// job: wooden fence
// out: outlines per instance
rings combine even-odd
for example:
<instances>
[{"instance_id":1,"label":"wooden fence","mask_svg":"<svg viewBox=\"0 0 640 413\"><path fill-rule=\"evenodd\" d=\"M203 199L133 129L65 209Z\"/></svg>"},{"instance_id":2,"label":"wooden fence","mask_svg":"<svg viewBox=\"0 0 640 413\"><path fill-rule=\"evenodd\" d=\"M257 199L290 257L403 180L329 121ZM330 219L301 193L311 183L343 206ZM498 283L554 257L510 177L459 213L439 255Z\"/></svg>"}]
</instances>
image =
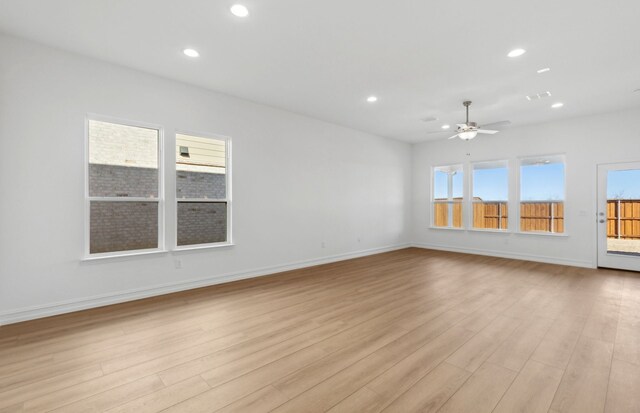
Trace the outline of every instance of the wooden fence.
<instances>
[{"instance_id":1,"label":"wooden fence","mask_svg":"<svg viewBox=\"0 0 640 413\"><path fill-rule=\"evenodd\" d=\"M632 239L640 239L640 200L636 199L622 199L618 200L607 200L607 238Z\"/></svg>"},{"instance_id":2,"label":"wooden fence","mask_svg":"<svg viewBox=\"0 0 640 413\"><path fill-rule=\"evenodd\" d=\"M439 227L447 227L449 224L449 203L436 203L434 206L434 226ZM453 228L462 228L462 202L453 202Z\"/></svg>"},{"instance_id":3,"label":"wooden fence","mask_svg":"<svg viewBox=\"0 0 640 413\"><path fill-rule=\"evenodd\" d=\"M520 203L520 231L532 231L564 233L564 206L563 202L527 201ZM640 199L625 199L621 200L607 200L607 238L640 239ZM508 229L508 208L506 202L484 202L474 198L473 207L473 228L480 229ZM434 210L435 214L434 225L438 227L448 227L448 206L447 202L435 203ZM463 206L460 198L453 201L453 225L456 229L462 227Z\"/></svg>"},{"instance_id":4,"label":"wooden fence","mask_svg":"<svg viewBox=\"0 0 640 413\"><path fill-rule=\"evenodd\" d=\"M543 232L564 233L564 202L550 202L528 201L520 203L520 230L527 232L534 231Z\"/></svg>"},{"instance_id":5,"label":"wooden fence","mask_svg":"<svg viewBox=\"0 0 640 413\"><path fill-rule=\"evenodd\" d=\"M508 204L505 202L479 202L475 201L473 204L473 227L479 229L508 229Z\"/></svg>"},{"instance_id":6,"label":"wooden fence","mask_svg":"<svg viewBox=\"0 0 640 413\"><path fill-rule=\"evenodd\" d=\"M520 203L520 231L534 231L564 233L564 202L548 202L528 201ZM473 206L473 228L480 229L508 229L508 204L504 202L483 202L478 199L474 199ZM434 225L438 227L448 227L448 219L449 205L445 202L434 204ZM461 201L457 199L453 203L453 227L462 228L462 213L463 209Z\"/></svg>"}]
</instances>

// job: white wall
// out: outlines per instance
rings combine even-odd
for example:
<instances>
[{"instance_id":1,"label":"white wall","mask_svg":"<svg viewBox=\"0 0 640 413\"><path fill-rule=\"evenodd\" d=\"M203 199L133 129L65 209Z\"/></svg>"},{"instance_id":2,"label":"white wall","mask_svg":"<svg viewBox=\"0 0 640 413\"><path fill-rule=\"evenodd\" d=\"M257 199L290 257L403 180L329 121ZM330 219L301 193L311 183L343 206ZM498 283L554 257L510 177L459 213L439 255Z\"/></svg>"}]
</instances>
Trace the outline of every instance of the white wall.
<instances>
[{"instance_id":1,"label":"white wall","mask_svg":"<svg viewBox=\"0 0 640 413\"><path fill-rule=\"evenodd\" d=\"M640 109L618 113L571 119L552 123L508 129L494 136L481 136L468 143L458 140L442 140L415 145L413 149L413 240L419 246L458 251L590 267L596 266L596 164L604 163L640 161L640 129L634 126L640 119ZM445 230L430 228L430 170L432 166L488 160L510 160L510 172L516 171L517 159L522 155L566 154L566 190L565 219L566 237ZM514 216L517 187L517 175L510 173L510 215ZM468 184L468 168L465 172L465 178ZM510 226L515 227L517 223L511 220Z\"/></svg>"},{"instance_id":2,"label":"white wall","mask_svg":"<svg viewBox=\"0 0 640 413\"><path fill-rule=\"evenodd\" d=\"M10 37L0 36L0 287L0 324L4 323L242 277L383 250L408 243L410 230L411 164L410 145L353 130L68 53ZM83 242L84 119L87 112L164 125L165 140L166 189L174 187L174 129L219 133L233 138L233 234L235 247L89 262L82 262ZM167 190L167 217L174 217L174 194ZM175 239L175 223L167 219L167 240ZM182 259L182 269L174 269L175 258Z\"/></svg>"}]
</instances>

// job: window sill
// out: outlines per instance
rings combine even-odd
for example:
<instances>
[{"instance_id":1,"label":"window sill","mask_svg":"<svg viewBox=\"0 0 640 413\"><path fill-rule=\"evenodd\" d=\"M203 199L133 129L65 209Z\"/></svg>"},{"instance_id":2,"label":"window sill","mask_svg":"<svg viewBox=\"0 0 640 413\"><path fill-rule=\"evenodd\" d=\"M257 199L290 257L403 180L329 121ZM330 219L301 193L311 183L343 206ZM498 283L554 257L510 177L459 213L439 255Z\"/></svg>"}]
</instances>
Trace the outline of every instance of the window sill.
<instances>
[{"instance_id":1,"label":"window sill","mask_svg":"<svg viewBox=\"0 0 640 413\"><path fill-rule=\"evenodd\" d=\"M458 231L466 231L466 229L464 228L447 227L443 227L429 226L429 229L438 230Z\"/></svg>"},{"instance_id":2,"label":"window sill","mask_svg":"<svg viewBox=\"0 0 640 413\"><path fill-rule=\"evenodd\" d=\"M530 231L524 232L520 231L515 233L519 235L532 236L538 236L555 237L564 238L570 236L566 233L555 233L545 232L539 231L541 232Z\"/></svg>"},{"instance_id":3,"label":"window sill","mask_svg":"<svg viewBox=\"0 0 640 413\"><path fill-rule=\"evenodd\" d=\"M80 261L84 262L99 261L113 259L118 259L148 255L165 254L169 252L168 250L160 249L154 249L150 250L139 250L130 252L116 253L108 253L96 254L88 256L83 257Z\"/></svg>"},{"instance_id":4,"label":"window sill","mask_svg":"<svg viewBox=\"0 0 640 413\"><path fill-rule=\"evenodd\" d=\"M208 249L223 248L235 246L235 244L226 242L224 243L200 244L198 245L176 247L171 251L177 253L196 250L203 250Z\"/></svg>"},{"instance_id":5,"label":"window sill","mask_svg":"<svg viewBox=\"0 0 640 413\"><path fill-rule=\"evenodd\" d=\"M469 228L468 231L484 233L506 234L510 234L513 233L506 229L505 230L491 229L485 229L473 228Z\"/></svg>"}]
</instances>

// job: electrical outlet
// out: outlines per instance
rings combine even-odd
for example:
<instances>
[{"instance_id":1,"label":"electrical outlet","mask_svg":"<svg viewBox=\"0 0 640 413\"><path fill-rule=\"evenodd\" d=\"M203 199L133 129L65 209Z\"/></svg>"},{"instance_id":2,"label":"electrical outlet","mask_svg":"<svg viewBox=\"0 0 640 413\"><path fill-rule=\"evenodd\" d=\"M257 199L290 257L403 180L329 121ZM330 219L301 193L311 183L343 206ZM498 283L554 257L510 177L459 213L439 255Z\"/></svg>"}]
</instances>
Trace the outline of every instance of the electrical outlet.
<instances>
[{"instance_id":1,"label":"electrical outlet","mask_svg":"<svg viewBox=\"0 0 640 413\"><path fill-rule=\"evenodd\" d=\"M181 259L176 258L174 261L175 269L182 269L182 263Z\"/></svg>"},{"instance_id":2,"label":"electrical outlet","mask_svg":"<svg viewBox=\"0 0 640 413\"><path fill-rule=\"evenodd\" d=\"M359 236L357 239L358 244L359 243L361 242L361 238Z\"/></svg>"},{"instance_id":3,"label":"electrical outlet","mask_svg":"<svg viewBox=\"0 0 640 413\"><path fill-rule=\"evenodd\" d=\"M321 248L325 248L326 246L325 242L323 242L325 241L321 242Z\"/></svg>"}]
</instances>

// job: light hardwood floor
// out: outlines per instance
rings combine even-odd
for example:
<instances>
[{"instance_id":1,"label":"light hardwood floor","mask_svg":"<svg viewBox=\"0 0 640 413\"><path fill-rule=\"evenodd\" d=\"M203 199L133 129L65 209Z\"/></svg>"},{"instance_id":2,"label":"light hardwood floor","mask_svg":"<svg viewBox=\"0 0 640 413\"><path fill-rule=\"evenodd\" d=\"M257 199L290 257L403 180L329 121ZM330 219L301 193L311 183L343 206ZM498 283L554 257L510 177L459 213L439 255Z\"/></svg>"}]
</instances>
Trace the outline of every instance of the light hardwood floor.
<instances>
[{"instance_id":1,"label":"light hardwood floor","mask_svg":"<svg viewBox=\"0 0 640 413\"><path fill-rule=\"evenodd\" d=\"M579 268L416 249L407 249L358 259L19 324L0 327L0 412L282 412L579 412L640 412L640 277L637 273Z\"/></svg>"}]
</instances>

